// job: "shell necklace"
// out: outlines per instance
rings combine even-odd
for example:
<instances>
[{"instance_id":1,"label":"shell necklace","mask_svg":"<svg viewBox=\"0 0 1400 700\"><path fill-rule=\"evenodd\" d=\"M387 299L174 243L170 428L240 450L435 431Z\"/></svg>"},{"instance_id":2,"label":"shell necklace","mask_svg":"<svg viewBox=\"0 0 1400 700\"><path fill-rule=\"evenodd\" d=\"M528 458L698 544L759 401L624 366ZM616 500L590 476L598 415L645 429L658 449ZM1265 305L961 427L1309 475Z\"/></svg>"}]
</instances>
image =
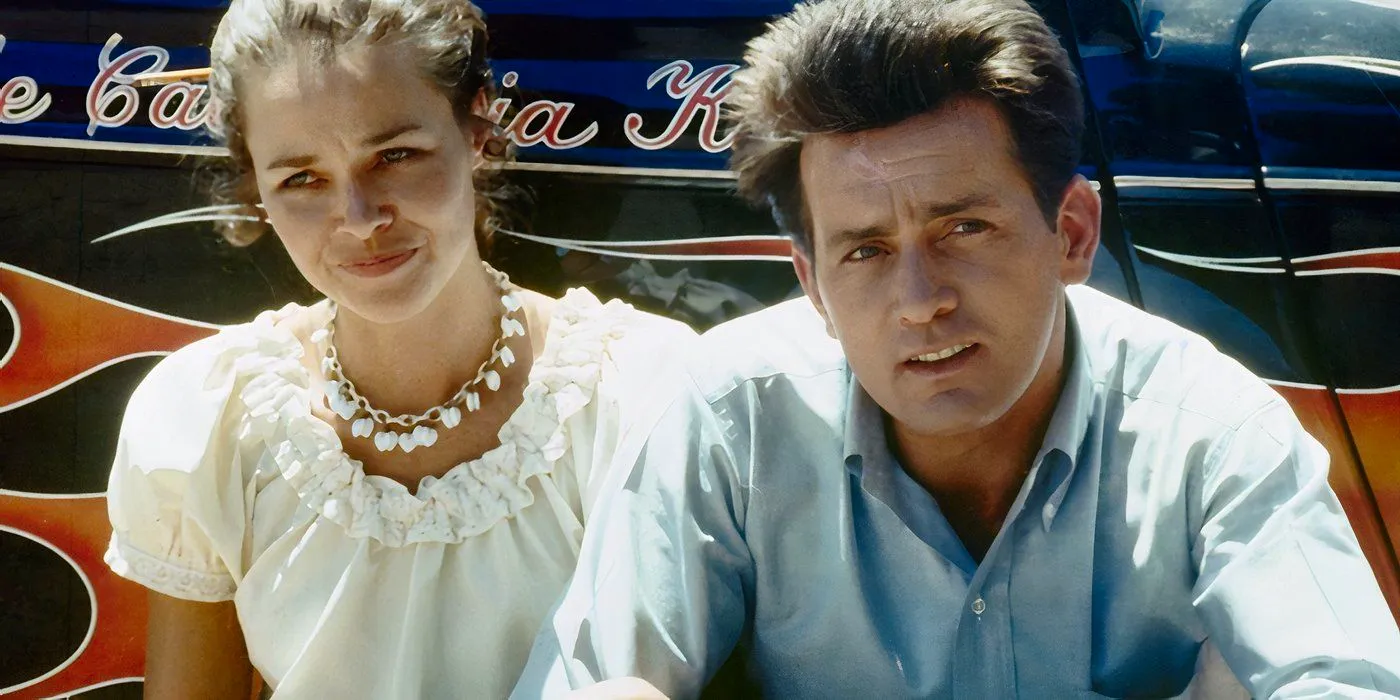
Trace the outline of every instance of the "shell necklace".
<instances>
[{"instance_id":1,"label":"shell necklace","mask_svg":"<svg viewBox=\"0 0 1400 700\"><path fill-rule=\"evenodd\" d=\"M333 412L351 423L351 435L362 438L373 437L375 447L383 453L399 448L408 454L419 447L429 447L436 443L439 434L437 426L449 430L462 423L463 411L474 412L480 409L482 389L493 392L501 387L501 374L494 368L497 363L503 368L511 366L516 358L506 343L511 336L527 334L524 327L514 316L523 306L513 292L507 275L483 263L487 272L495 281L501 293L500 300L503 310L500 321L500 333L474 378L464 384L448 401L416 415L403 414L394 416L374 407L358 391L341 366L334 340L334 321L338 306L332 300L330 312L326 325L313 333L310 338L314 344L325 345L321 365L326 380L325 389L326 404Z\"/></svg>"}]
</instances>

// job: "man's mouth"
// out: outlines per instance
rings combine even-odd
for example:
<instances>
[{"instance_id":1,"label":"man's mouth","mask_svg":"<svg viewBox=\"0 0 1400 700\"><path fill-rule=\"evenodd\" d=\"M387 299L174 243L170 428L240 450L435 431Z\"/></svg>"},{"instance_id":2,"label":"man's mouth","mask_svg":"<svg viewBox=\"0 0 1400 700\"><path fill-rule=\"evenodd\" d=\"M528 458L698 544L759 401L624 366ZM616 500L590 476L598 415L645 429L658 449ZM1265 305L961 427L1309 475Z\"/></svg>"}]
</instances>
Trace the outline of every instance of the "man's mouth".
<instances>
[{"instance_id":1,"label":"man's mouth","mask_svg":"<svg viewBox=\"0 0 1400 700\"><path fill-rule=\"evenodd\" d=\"M981 354L982 346L976 342L953 345L945 348L910 356L900 365L902 370L912 375L933 379L942 379L960 372L971 364Z\"/></svg>"},{"instance_id":2,"label":"man's mouth","mask_svg":"<svg viewBox=\"0 0 1400 700\"><path fill-rule=\"evenodd\" d=\"M912 357L907 361L911 362L931 363L949 359L973 347L976 344L959 344L934 352L919 355Z\"/></svg>"}]
</instances>

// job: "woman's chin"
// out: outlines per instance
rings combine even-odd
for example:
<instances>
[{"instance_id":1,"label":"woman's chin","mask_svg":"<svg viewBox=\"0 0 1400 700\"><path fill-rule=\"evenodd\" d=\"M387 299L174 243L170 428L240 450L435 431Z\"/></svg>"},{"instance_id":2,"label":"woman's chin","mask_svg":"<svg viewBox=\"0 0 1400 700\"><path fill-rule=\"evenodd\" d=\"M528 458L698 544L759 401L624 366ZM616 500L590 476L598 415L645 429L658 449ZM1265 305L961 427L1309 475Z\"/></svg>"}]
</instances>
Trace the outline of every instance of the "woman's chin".
<instances>
[{"instance_id":1,"label":"woman's chin","mask_svg":"<svg viewBox=\"0 0 1400 700\"><path fill-rule=\"evenodd\" d=\"M430 305L440 291L420 284L406 284L376 289L364 289L344 285L333 294L328 294L340 307L369 322L386 325L405 322L423 313Z\"/></svg>"}]
</instances>

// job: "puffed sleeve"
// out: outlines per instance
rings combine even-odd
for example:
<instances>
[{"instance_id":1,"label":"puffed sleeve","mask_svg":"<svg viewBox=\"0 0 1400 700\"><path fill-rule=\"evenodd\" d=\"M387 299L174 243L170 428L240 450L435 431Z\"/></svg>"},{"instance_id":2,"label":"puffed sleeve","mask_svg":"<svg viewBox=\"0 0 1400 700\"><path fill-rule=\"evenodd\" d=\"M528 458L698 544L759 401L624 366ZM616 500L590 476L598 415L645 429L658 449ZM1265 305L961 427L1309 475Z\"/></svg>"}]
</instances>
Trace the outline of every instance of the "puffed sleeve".
<instances>
[{"instance_id":1,"label":"puffed sleeve","mask_svg":"<svg viewBox=\"0 0 1400 700\"><path fill-rule=\"evenodd\" d=\"M212 603L232 599L243 570L243 548L249 500L239 440L243 409L237 393L237 343L229 343L233 329L183 348L158 364L135 390L123 418L116 454L109 480L108 505L113 534L105 559L115 573L168 596Z\"/></svg>"},{"instance_id":2,"label":"puffed sleeve","mask_svg":"<svg viewBox=\"0 0 1400 700\"><path fill-rule=\"evenodd\" d=\"M683 358L698 338L698 334L684 323L630 309L620 318L620 336L608 344L608 361L604 363L596 401L596 426L590 457L576 461L576 474L585 523L589 521L608 473L616 466L618 448L631 433L648 434L682 386L685 378Z\"/></svg>"}]
</instances>

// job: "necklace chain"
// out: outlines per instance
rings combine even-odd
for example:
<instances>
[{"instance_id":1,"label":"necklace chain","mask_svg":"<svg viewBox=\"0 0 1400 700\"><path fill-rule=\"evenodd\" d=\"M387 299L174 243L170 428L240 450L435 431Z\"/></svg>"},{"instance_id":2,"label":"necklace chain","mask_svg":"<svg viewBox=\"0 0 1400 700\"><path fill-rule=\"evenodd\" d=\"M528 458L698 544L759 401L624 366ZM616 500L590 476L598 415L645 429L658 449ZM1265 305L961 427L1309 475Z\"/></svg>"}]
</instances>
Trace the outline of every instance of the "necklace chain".
<instances>
[{"instance_id":1,"label":"necklace chain","mask_svg":"<svg viewBox=\"0 0 1400 700\"><path fill-rule=\"evenodd\" d=\"M340 362L334 340L337 305L331 302L329 319L324 327L312 334L312 342L325 345L322 361L322 369L327 382L325 395L330 408L343 418L352 422L352 434L357 437L369 437L373 432L376 446L382 451L388 451L397 446L407 452L417 447L427 447L436 442L437 431L425 424L436 423L450 430L461 421L462 410L473 412L480 409L482 388L494 392L501 387L501 375L493 368L498 362L504 369L515 362L514 354L506 343L514 335L525 335L525 327L514 317L521 305L506 274L483 263L485 269L495 282L501 293L500 300L503 309L500 319L500 331L489 354L471 380L467 381L450 399L417 415L404 414L394 415L373 407L345 374ZM374 424L385 426L386 430L375 433ZM404 429L405 433L394 430L395 426Z\"/></svg>"}]
</instances>

